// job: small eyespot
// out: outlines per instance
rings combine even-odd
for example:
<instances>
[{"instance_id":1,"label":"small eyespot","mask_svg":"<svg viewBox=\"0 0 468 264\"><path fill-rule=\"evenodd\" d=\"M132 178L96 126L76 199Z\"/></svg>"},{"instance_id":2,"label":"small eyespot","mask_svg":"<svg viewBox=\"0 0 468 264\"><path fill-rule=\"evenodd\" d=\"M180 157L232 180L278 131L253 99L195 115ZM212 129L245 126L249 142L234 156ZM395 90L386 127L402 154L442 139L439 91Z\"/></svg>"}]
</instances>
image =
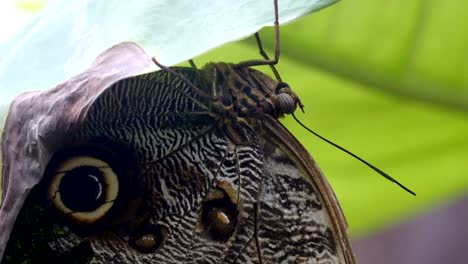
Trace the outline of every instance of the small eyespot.
<instances>
[{"instance_id":1,"label":"small eyespot","mask_svg":"<svg viewBox=\"0 0 468 264\"><path fill-rule=\"evenodd\" d=\"M168 231L165 227L161 226L154 226L150 227L142 228L131 237L129 243L133 248L142 253L152 253L159 249L168 233Z\"/></svg>"},{"instance_id":2,"label":"small eyespot","mask_svg":"<svg viewBox=\"0 0 468 264\"><path fill-rule=\"evenodd\" d=\"M235 229L237 222L237 215L238 217L237 206L233 203L232 203L228 196L223 192L223 196L212 200L207 201L203 203L201 219L204 234L208 237L213 240L222 241L227 241L232 235Z\"/></svg>"}]
</instances>

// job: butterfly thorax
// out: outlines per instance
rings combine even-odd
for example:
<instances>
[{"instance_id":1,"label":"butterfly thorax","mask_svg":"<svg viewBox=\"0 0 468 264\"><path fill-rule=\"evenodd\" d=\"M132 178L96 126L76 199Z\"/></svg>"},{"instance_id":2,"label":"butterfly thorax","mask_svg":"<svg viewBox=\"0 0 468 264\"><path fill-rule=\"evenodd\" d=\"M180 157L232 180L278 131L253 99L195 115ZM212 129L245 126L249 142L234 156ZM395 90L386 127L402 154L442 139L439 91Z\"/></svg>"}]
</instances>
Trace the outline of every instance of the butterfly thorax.
<instances>
[{"instance_id":1,"label":"butterfly thorax","mask_svg":"<svg viewBox=\"0 0 468 264\"><path fill-rule=\"evenodd\" d=\"M204 78L211 90L210 93L214 95L214 102L211 104L212 108L212 112L218 115L224 124L243 122L251 123L264 119L266 115L276 118L282 117L285 114L291 114L296 110L297 105L301 105L299 99L286 83L275 81L267 75L257 70L248 67L238 68L236 64L220 63L209 63L202 70Z\"/></svg>"}]
</instances>

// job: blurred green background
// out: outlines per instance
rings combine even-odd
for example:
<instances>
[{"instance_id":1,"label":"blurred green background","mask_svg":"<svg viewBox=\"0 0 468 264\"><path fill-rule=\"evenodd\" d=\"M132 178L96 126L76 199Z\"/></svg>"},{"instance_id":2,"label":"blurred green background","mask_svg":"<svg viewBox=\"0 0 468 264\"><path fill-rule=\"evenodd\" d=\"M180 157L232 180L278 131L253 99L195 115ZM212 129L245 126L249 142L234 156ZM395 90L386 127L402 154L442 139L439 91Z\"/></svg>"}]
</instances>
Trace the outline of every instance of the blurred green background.
<instances>
[{"instance_id":1,"label":"blurred green background","mask_svg":"<svg viewBox=\"0 0 468 264\"><path fill-rule=\"evenodd\" d=\"M328 178L342 206L349 223L351 236L357 238L384 228L462 196L468 193L468 179L466 172L468 161L468 55L468 28L461 23L466 20L463 16L468 4L463 1L346 0L281 28L281 58L278 67L283 79L296 91L305 105L306 114L297 114L304 123L324 136L354 152L388 173L417 193L415 198L349 156L316 138L300 127L291 118L285 118L283 122L312 154ZM256 45L252 38L219 48L195 59L196 64L202 65L209 61L226 61L235 62L259 57ZM17 1L19 7L36 13L46 1ZM273 47L274 39L271 28L261 31L262 40L267 47Z\"/></svg>"},{"instance_id":2,"label":"blurred green background","mask_svg":"<svg viewBox=\"0 0 468 264\"><path fill-rule=\"evenodd\" d=\"M312 14L281 28L281 58L278 67L283 79L297 92L306 107L304 116L298 112L298 117L310 127L326 137L352 151L391 175L418 194L415 198L348 155L319 140L297 125L292 118L286 118L282 121L309 151L327 176L342 206L350 227L351 237L357 238L390 226L455 199L468 193L468 176L466 171L468 160L468 27L461 27L462 13L468 5L462 1L346 0ZM209 61L239 61L259 57L255 40L252 38L217 49L194 60L201 65ZM274 43L273 29L266 29L261 32L262 40L272 55ZM269 72L268 67L262 67L262 71Z\"/></svg>"}]
</instances>

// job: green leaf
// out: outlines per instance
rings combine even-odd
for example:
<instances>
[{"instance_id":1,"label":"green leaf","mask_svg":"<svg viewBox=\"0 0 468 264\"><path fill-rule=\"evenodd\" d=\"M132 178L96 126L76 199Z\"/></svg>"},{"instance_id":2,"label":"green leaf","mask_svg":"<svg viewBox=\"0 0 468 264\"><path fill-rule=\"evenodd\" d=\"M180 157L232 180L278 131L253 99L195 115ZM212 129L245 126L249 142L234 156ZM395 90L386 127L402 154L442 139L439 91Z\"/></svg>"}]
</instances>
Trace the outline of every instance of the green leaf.
<instances>
[{"instance_id":1,"label":"green leaf","mask_svg":"<svg viewBox=\"0 0 468 264\"><path fill-rule=\"evenodd\" d=\"M382 92L377 86L372 86L358 78L351 80L342 77L338 74L324 71L315 64L294 55L296 53L317 53L313 47L284 45L281 49L282 55L278 67L282 77L299 95L306 106L304 115L298 112L298 117L312 129L357 154L391 175L418 194L415 198L356 160L318 139L299 126L289 117L282 121L309 151L327 176L343 208L350 226L351 236L358 237L382 228L417 214L463 194L468 191L468 180L464 164L468 159L468 115L436 105L427 104ZM250 40L233 44L216 50L195 59L196 63L200 65L210 61L227 61L236 62L259 57L258 50ZM314 14L282 29L282 36L298 34L297 28L314 28L308 20L318 14ZM264 34L262 39L268 42L268 34ZM268 72L268 67L259 67L260 70ZM325 12L334 12L334 6ZM283 37L283 43L291 41ZM301 35L304 40L308 37Z\"/></svg>"},{"instance_id":2,"label":"green leaf","mask_svg":"<svg viewBox=\"0 0 468 264\"><path fill-rule=\"evenodd\" d=\"M365 85L374 89L379 89L396 95L442 105L456 109L468 110L468 53L466 47L468 40L468 29L464 15L468 4L463 1L429 1L425 0L411 1L398 0L390 1L355 0L341 2L333 7L303 19L299 22L282 28L282 54L316 68ZM268 44L272 44L272 31L266 38Z\"/></svg>"}]
</instances>

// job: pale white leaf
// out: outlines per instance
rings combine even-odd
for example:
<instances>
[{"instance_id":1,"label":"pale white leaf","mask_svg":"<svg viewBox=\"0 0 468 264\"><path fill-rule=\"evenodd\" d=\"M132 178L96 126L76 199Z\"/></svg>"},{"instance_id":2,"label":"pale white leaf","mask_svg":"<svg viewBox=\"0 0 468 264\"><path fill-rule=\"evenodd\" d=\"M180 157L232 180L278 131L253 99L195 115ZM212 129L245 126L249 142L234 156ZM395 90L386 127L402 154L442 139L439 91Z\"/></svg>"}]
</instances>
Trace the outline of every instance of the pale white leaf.
<instances>
[{"instance_id":1,"label":"pale white leaf","mask_svg":"<svg viewBox=\"0 0 468 264\"><path fill-rule=\"evenodd\" d=\"M102 52L115 44L126 41L134 41L144 48L149 54L157 57L158 61L166 65L172 65L189 59L228 42L248 37L263 27L273 25L274 15L273 0L200 0L196 1L178 0L144 0L134 1L112 0L83 0L77 1L60 0L52 2L29 23L10 39L0 46L0 104L8 103L21 92L47 89L82 71ZM308 13L323 8L337 1L335 0L279 0L279 15L281 24L287 23Z\"/></svg>"}]
</instances>

